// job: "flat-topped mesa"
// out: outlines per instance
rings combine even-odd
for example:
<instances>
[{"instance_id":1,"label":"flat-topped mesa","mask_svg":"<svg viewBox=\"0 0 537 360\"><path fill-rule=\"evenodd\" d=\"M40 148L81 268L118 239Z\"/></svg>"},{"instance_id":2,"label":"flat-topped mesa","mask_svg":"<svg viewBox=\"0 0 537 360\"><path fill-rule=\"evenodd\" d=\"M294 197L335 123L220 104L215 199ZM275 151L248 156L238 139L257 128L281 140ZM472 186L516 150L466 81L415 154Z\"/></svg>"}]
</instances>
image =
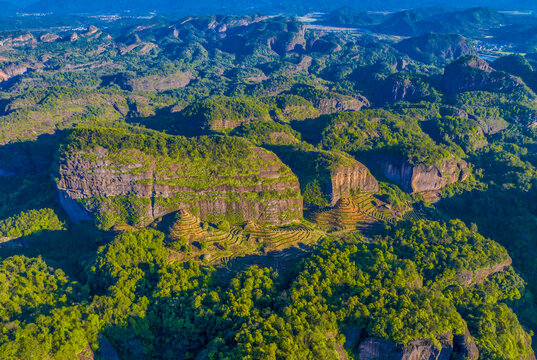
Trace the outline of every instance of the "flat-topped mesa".
<instances>
[{"instance_id":1,"label":"flat-topped mesa","mask_svg":"<svg viewBox=\"0 0 537 360\"><path fill-rule=\"evenodd\" d=\"M247 141L239 138L219 137L184 138L151 133L138 133L115 129L78 129L71 133L63 147L58 166L57 190L62 205L73 221L95 219L105 229L117 224L146 225L162 216L185 208L204 221L216 222L225 219L232 223L250 220L278 225L302 218L302 199L298 180L288 167L282 163L278 157L269 151L255 147Z\"/></svg>"}]
</instances>

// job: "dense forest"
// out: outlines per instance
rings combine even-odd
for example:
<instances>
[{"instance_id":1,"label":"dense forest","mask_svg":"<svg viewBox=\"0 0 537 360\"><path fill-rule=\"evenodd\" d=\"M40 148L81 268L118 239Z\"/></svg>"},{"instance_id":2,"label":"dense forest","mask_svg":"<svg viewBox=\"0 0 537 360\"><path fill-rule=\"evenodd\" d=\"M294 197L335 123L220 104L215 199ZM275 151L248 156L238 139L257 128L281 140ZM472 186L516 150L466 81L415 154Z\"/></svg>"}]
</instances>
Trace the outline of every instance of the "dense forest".
<instances>
[{"instance_id":1,"label":"dense forest","mask_svg":"<svg viewBox=\"0 0 537 360\"><path fill-rule=\"evenodd\" d=\"M531 13L496 11L503 6L458 8L466 4L398 10L389 1L379 13L376 5L335 9L313 2L307 10L327 11L294 18L301 6L285 8L285 2L258 5L261 13L225 8L230 15L199 15L220 11L208 1L167 14L133 15L148 10L138 2L132 4L133 14L108 16L66 15L77 10L77 1L51 14L0 16L0 359L110 360L125 359L190 359L523 360L535 359L537 320L537 94L537 18ZM46 8L50 2L41 1L29 7Z\"/></svg>"}]
</instances>

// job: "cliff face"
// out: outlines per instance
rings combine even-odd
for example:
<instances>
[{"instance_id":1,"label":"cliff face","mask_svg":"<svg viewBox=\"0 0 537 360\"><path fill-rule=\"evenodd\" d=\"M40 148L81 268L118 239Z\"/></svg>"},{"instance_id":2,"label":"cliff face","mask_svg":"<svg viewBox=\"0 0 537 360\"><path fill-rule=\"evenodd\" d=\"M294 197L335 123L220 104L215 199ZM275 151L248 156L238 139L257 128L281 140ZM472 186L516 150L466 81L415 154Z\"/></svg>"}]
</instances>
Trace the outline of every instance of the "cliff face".
<instances>
[{"instance_id":1,"label":"cliff face","mask_svg":"<svg viewBox=\"0 0 537 360\"><path fill-rule=\"evenodd\" d=\"M492 267L479 270L475 271L476 272L465 271L459 274L459 278L462 283L467 286L470 286L475 284L479 284L483 283L485 279L494 274L506 270L512 263L512 259L508 258L507 260Z\"/></svg>"},{"instance_id":2,"label":"cliff face","mask_svg":"<svg viewBox=\"0 0 537 360\"><path fill-rule=\"evenodd\" d=\"M330 191L331 195L331 206L334 206L338 201L341 198L349 197L352 191L358 191L376 193L379 189L378 182L364 165L356 161L357 162L353 166L339 167L332 171L330 175L331 181L331 187Z\"/></svg>"},{"instance_id":3,"label":"cliff face","mask_svg":"<svg viewBox=\"0 0 537 360\"><path fill-rule=\"evenodd\" d=\"M442 344L442 349L437 349L429 340L417 340L411 341L405 348L397 347L392 341L376 338L366 338L361 341L358 348L358 360L374 360L378 359L389 360L448 360L453 359L476 360L479 358L479 352L473 338L470 334L468 330L464 334L451 336L451 334L446 334L445 338L441 340Z\"/></svg>"},{"instance_id":4,"label":"cliff face","mask_svg":"<svg viewBox=\"0 0 537 360\"><path fill-rule=\"evenodd\" d=\"M108 81L116 84L126 91L144 91L165 90L175 88L182 88L188 85L193 78L193 75L189 72L178 72L167 75L156 75L152 76L136 77L123 73L109 78Z\"/></svg>"},{"instance_id":5,"label":"cliff face","mask_svg":"<svg viewBox=\"0 0 537 360\"><path fill-rule=\"evenodd\" d=\"M164 90L176 88L182 88L188 85L193 78L192 74L188 72L185 73L180 72L166 76L148 76L131 80L132 81L127 82L127 90L138 91L143 91Z\"/></svg>"},{"instance_id":6,"label":"cliff face","mask_svg":"<svg viewBox=\"0 0 537 360\"><path fill-rule=\"evenodd\" d=\"M364 108L370 107L370 103L368 99L361 95L351 96L316 88L311 86L301 85L296 85L286 93L300 96L312 103L314 107L318 110L320 114L330 114L335 112L348 111L358 111Z\"/></svg>"},{"instance_id":7,"label":"cliff face","mask_svg":"<svg viewBox=\"0 0 537 360\"><path fill-rule=\"evenodd\" d=\"M325 98L320 99L316 99L312 101L315 107L318 108L321 114L330 114L335 112L344 111L358 111L364 107L369 107L370 105L369 101L365 97L361 96L353 97L332 93L333 96Z\"/></svg>"},{"instance_id":8,"label":"cliff face","mask_svg":"<svg viewBox=\"0 0 537 360\"><path fill-rule=\"evenodd\" d=\"M465 333L461 335L455 335L453 339L453 353L458 354L460 359L471 360L479 360L479 351L472 336L471 336L467 328Z\"/></svg>"},{"instance_id":9,"label":"cliff face","mask_svg":"<svg viewBox=\"0 0 537 360\"><path fill-rule=\"evenodd\" d=\"M15 64L11 64L0 70L0 82L2 81L6 81L12 78L17 76L22 75L28 71L29 71L29 69L26 65L18 64L20 65Z\"/></svg>"},{"instance_id":10,"label":"cliff face","mask_svg":"<svg viewBox=\"0 0 537 360\"><path fill-rule=\"evenodd\" d=\"M403 101L409 101L414 102L429 98L432 94L428 85L416 79L412 79L401 77L397 75L395 76L391 76L382 82L381 86L378 87L375 92L375 98L380 103Z\"/></svg>"},{"instance_id":11,"label":"cliff face","mask_svg":"<svg viewBox=\"0 0 537 360\"><path fill-rule=\"evenodd\" d=\"M389 179L399 184L404 190L415 193L419 193L439 190L450 184L460 181L466 180L468 173L468 164L463 160L458 161L454 159L444 159L440 164L426 165L424 164L414 165L402 160L387 159L382 162L385 174Z\"/></svg>"},{"instance_id":12,"label":"cliff face","mask_svg":"<svg viewBox=\"0 0 537 360\"><path fill-rule=\"evenodd\" d=\"M300 218L302 214L302 203L298 181L288 168L273 154L265 150L254 148L251 159L258 165L257 169L233 169L228 176L218 173L204 174L201 168L198 173L192 171L188 162L182 159L172 160L149 156L136 150L131 150L112 153L100 147L90 152L78 152L66 154L59 163L59 169L57 187L60 202L73 221L85 220L95 216L105 228L125 222L135 225L146 225L161 216L183 209L196 213L202 220L217 221L224 218L238 221L249 220L281 224Z\"/></svg>"},{"instance_id":13,"label":"cliff face","mask_svg":"<svg viewBox=\"0 0 537 360\"><path fill-rule=\"evenodd\" d=\"M285 147L280 147L274 146L273 150L292 170L298 177L304 192L305 201L308 202L308 197L306 192L310 184L316 183L323 197L326 201L326 204L316 204L308 203L309 205L326 206L328 205L333 206L342 198L349 197L352 192L377 192L379 188L378 182L366 166L356 160L347 154L335 151L315 150L305 150L298 147L289 146Z\"/></svg>"},{"instance_id":14,"label":"cliff face","mask_svg":"<svg viewBox=\"0 0 537 360\"><path fill-rule=\"evenodd\" d=\"M393 342L376 338L367 338L359 345L358 360L365 360L381 359L388 360L449 360L451 355L453 352L453 347L451 343L443 345L441 349L435 348L429 341L419 340L411 341L406 348L398 348Z\"/></svg>"}]
</instances>

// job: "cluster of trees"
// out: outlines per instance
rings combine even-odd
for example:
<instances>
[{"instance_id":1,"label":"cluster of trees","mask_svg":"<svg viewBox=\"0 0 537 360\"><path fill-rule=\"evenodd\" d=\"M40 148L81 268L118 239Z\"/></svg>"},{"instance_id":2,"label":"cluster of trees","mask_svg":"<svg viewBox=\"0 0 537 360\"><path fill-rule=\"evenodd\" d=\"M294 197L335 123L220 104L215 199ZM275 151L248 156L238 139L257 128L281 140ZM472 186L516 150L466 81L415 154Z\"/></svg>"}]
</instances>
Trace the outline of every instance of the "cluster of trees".
<instances>
[{"instance_id":1,"label":"cluster of trees","mask_svg":"<svg viewBox=\"0 0 537 360\"><path fill-rule=\"evenodd\" d=\"M2 334L0 354L4 359L14 359L23 354L45 358L62 359L80 351L89 345L97 352L103 336L111 342L120 356L172 359L192 359L201 354L210 358L277 359L285 358L338 359L337 347L354 343L345 329L363 328L368 335L388 339L401 346L417 339L427 339L435 346L441 346L447 334L462 334L468 326L481 351L495 359L516 359L529 353L531 340L508 305L515 306L525 292L524 281L511 269L469 286L456 277L459 273L492 267L506 260L505 250L457 221L444 224L422 220L415 225L405 223L394 226L389 234L375 243L366 243L357 235L350 234L343 239L327 238L285 278L273 270L254 266L228 277L221 277L218 269L200 266L197 262L172 262L164 234L155 230L123 232L97 250L95 256L87 263L86 278L81 283L71 280L60 270L52 270L42 259L16 256L5 259L0 263L0 307ZM349 354L358 350L347 345L345 349ZM500 328L516 330L501 333Z\"/></svg>"},{"instance_id":2,"label":"cluster of trees","mask_svg":"<svg viewBox=\"0 0 537 360\"><path fill-rule=\"evenodd\" d=\"M26 236L46 230L55 231L64 229L65 227L64 223L60 221L53 209L41 209L39 210L30 210L26 212L22 212L14 216L1 221L0 222L0 237L14 237L14 238Z\"/></svg>"},{"instance_id":3,"label":"cluster of trees","mask_svg":"<svg viewBox=\"0 0 537 360\"><path fill-rule=\"evenodd\" d=\"M304 125L304 131L303 135L306 140L317 141L322 148L330 150L339 150L358 155L381 153L387 153L407 157L410 162L431 164L439 161L444 158L454 156L449 147L436 144L421 128L418 122L414 119L399 116L384 110L364 110L357 112L344 112L318 118Z\"/></svg>"}]
</instances>

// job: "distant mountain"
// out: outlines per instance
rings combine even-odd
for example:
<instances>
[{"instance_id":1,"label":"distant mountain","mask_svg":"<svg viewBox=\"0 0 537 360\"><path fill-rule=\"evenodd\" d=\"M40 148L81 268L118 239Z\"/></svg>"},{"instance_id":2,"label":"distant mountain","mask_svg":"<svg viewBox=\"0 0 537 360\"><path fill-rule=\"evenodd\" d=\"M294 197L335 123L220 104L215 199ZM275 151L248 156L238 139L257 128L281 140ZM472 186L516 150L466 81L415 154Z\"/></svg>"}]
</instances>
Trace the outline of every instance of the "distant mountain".
<instances>
[{"instance_id":1,"label":"distant mountain","mask_svg":"<svg viewBox=\"0 0 537 360\"><path fill-rule=\"evenodd\" d=\"M351 25L355 27L359 27L363 26L379 24L385 19L385 15L378 13L373 13L369 12L353 7L345 6L328 14L323 22L329 25L342 26L346 26Z\"/></svg>"},{"instance_id":2,"label":"distant mountain","mask_svg":"<svg viewBox=\"0 0 537 360\"><path fill-rule=\"evenodd\" d=\"M537 4L531 0L520 0L515 3L509 0L471 0L467 1L459 0L448 1L442 0L373 0L359 3L352 0L345 0L337 2L322 0L312 0L308 1L300 0L243 0L231 1L201 0L190 2L184 1L162 0L149 1L141 0L96 0L92 1L76 0L41 0L31 3L27 0L20 2L13 0L8 1L13 4L24 7L26 12L82 13L113 13L127 11L134 13L146 13L152 11L162 13L183 14L248 13L262 12L268 13L303 14L310 11L332 11L343 6L351 6L361 11L375 10L394 11L401 9L409 9L442 5L452 8L465 8L473 6L489 6L498 10L523 10L532 9L537 10Z\"/></svg>"},{"instance_id":3,"label":"distant mountain","mask_svg":"<svg viewBox=\"0 0 537 360\"><path fill-rule=\"evenodd\" d=\"M429 64L446 64L462 56L467 55L475 54L476 50L471 41L461 35L455 34L432 34L432 33L404 40L395 45L397 49L405 53L415 60Z\"/></svg>"},{"instance_id":4,"label":"distant mountain","mask_svg":"<svg viewBox=\"0 0 537 360\"><path fill-rule=\"evenodd\" d=\"M486 29L498 28L502 24L507 22L506 16L489 7L477 7L459 11L455 11L429 14L425 11L420 9L416 10L407 10L396 13L388 18L380 24L372 27L372 29L379 32L399 35L414 36L431 32L440 33L460 33L466 35L474 35L482 33Z\"/></svg>"}]
</instances>

